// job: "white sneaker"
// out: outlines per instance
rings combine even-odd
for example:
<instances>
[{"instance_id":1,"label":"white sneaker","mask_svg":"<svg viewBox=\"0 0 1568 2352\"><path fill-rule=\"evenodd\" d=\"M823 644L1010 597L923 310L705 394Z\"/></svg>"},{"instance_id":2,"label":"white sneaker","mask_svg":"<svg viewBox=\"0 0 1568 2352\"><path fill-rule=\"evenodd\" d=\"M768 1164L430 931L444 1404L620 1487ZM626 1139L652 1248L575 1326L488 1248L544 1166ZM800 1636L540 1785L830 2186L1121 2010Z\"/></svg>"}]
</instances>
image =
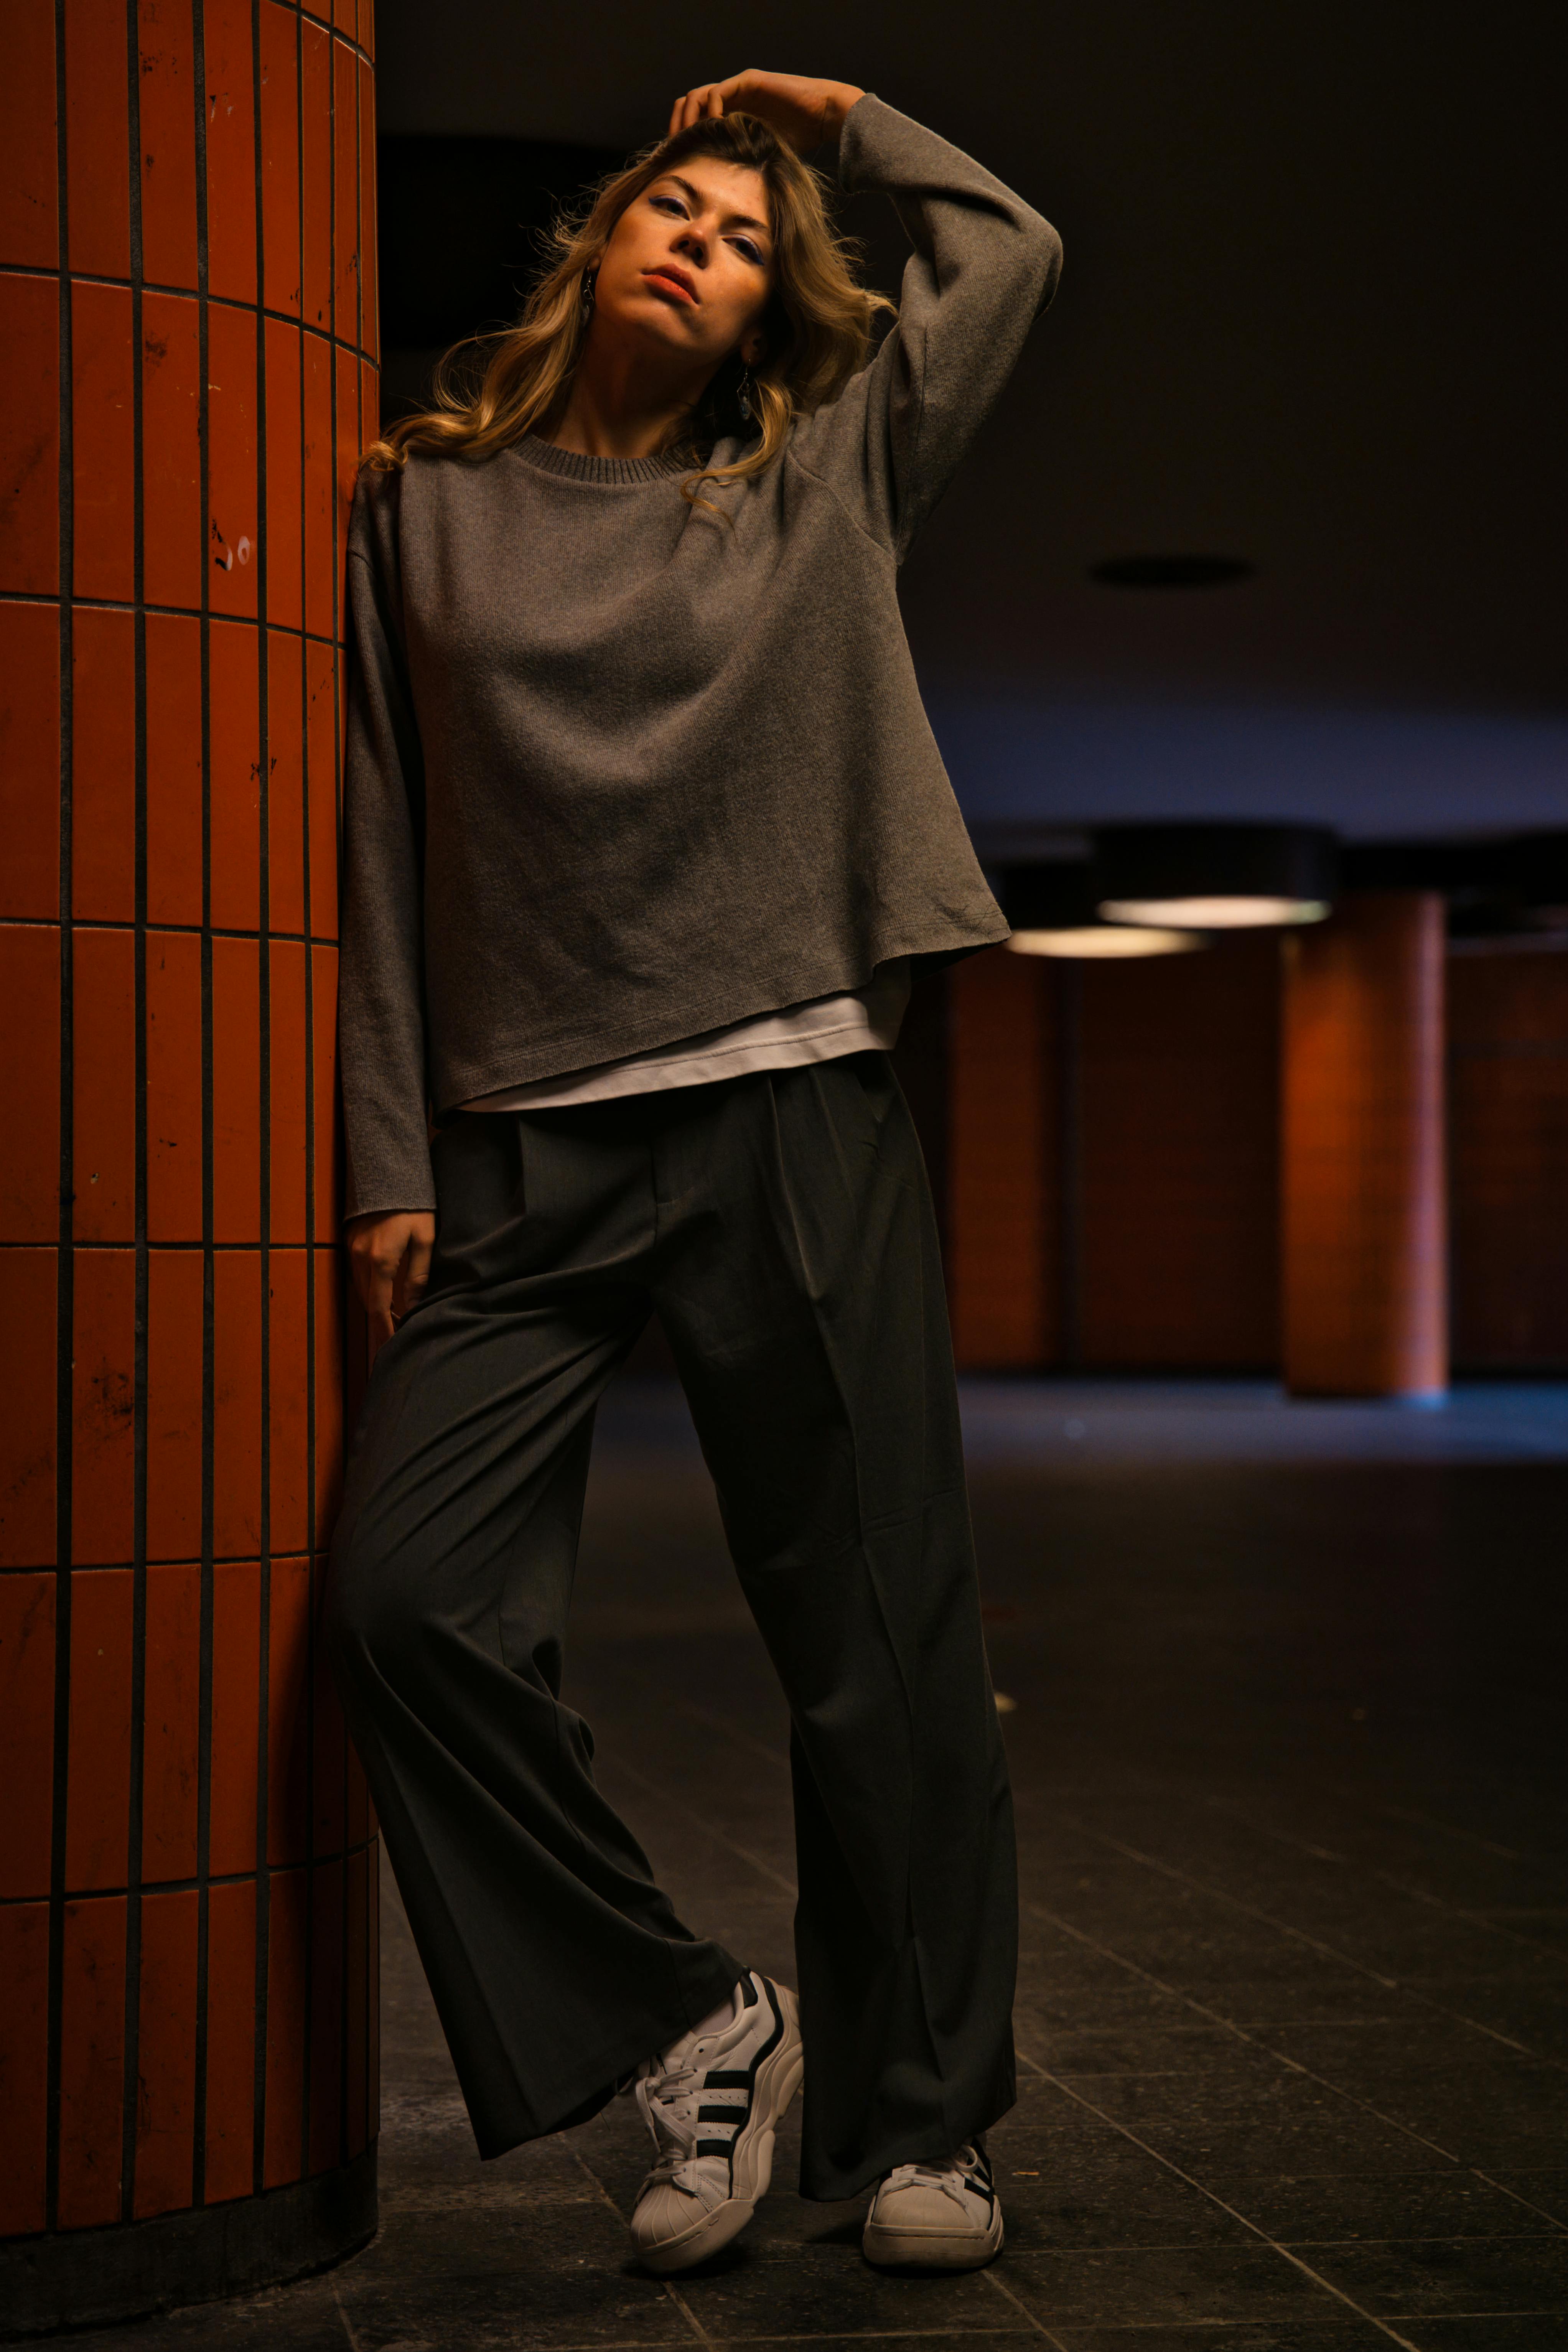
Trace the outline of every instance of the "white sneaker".
<instances>
[{"instance_id":1,"label":"white sneaker","mask_svg":"<svg viewBox=\"0 0 1568 2352\"><path fill-rule=\"evenodd\" d=\"M879 2182L868 2214L862 2240L865 2259L879 2267L916 2266L953 2271L978 2268L993 2260L1004 2243L1003 2216L984 2146L963 2145L944 2162L913 2163L895 2168Z\"/></svg>"},{"instance_id":2,"label":"white sneaker","mask_svg":"<svg viewBox=\"0 0 1568 2352\"><path fill-rule=\"evenodd\" d=\"M753 1972L740 1979L731 1998L694 2030L639 2067L635 2095L658 2150L658 2160L641 2187L630 2226L636 2252L648 2268L662 2273L683 2270L707 2259L735 2237L751 2218L771 2179L775 2128L801 2083L804 2061L795 1996L786 1988Z\"/></svg>"}]
</instances>

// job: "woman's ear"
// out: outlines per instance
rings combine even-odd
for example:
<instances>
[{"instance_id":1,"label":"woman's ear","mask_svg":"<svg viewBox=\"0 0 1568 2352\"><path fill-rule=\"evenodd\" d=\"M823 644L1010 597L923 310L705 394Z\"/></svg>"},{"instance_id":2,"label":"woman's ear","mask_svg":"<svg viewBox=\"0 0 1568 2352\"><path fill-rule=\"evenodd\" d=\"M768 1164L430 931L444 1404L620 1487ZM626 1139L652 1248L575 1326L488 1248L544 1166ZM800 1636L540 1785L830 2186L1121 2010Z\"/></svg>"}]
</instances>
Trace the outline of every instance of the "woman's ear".
<instances>
[{"instance_id":1,"label":"woman's ear","mask_svg":"<svg viewBox=\"0 0 1568 2352\"><path fill-rule=\"evenodd\" d=\"M765 337L759 329L742 338L738 353L746 368L755 368L765 358L767 347Z\"/></svg>"}]
</instances>

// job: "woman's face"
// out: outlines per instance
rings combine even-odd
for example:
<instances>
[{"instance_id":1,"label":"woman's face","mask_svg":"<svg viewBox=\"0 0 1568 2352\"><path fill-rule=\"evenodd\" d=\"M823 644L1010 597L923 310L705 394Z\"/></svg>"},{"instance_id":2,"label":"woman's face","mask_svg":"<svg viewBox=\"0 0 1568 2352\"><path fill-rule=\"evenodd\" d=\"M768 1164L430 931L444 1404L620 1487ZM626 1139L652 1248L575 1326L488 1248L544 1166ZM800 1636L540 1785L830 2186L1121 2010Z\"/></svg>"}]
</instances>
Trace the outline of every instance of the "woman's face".
<instances>
[{"instance_id":1,"label":"woman's face","mask_svg":"<svg viewBox=\"0 0 1568 2352\"><path fill-rule=\"evenodd\" d=\"M669 358L683 357L706 379L731 353L754 365L766 349L761 325L775 280L766 186L758 171L699 155L689 155L635 198L617 222L600 264L595 291L595 328Z\"/></svg>"}]
</instances>

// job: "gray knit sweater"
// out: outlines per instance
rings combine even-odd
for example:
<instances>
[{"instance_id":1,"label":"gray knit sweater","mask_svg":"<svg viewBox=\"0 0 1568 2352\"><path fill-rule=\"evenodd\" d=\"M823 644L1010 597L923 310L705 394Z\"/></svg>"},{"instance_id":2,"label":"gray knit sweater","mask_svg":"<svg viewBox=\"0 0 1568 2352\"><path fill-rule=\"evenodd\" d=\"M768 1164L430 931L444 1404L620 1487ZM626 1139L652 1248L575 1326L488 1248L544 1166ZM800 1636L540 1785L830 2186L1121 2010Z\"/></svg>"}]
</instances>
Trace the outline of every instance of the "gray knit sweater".
<instances>
[{"instance_id":1,"label":"gray knit sweater","mask_svg":"<svg viewBox=\"0 0 1568 2352\"><path fill-rule=\"evenodd\" d=\"M355 656L348 713L341 1023L351 1213L434 1207L426 1116L489 1092L637 1052L865 982L889 958L958 954L1006 935L973 853L921 702L896 596L898 564L996 397L1058 277L1060 244L1049 226L963 154L868 95L850 112L839 141L842 184L889 192L912 240L898 325L836 401L798 424L783 456L760 479L703 490L728 521L681 498L684 466L581 457L533 438L481 464L416 456L401 475L362 475L353 511L349 569Z\"/></svg>"}]
</instances>

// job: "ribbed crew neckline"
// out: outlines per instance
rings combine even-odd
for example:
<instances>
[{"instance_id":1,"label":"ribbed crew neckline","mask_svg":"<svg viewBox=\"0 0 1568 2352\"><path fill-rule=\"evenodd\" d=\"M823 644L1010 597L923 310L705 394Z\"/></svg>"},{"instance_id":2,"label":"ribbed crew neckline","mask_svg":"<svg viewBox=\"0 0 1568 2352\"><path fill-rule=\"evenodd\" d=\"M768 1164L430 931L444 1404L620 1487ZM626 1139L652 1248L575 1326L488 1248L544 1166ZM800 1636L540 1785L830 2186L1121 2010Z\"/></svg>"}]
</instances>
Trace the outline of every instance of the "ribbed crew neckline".
<instances>
[{"instance_id":1,"label":"ribbed crew neckline","mask_svg":"<svg viewBox=\"0 0 1568 2352\"><path fill-rule=\"evenodd\" d=\"M533 434L512 445L514 455L540 470L576 480L620 485L662 481L695 470L689 459L666 455L642 459L624 459L586 455L562 449Z\"/></svg>"}]
</instances>

